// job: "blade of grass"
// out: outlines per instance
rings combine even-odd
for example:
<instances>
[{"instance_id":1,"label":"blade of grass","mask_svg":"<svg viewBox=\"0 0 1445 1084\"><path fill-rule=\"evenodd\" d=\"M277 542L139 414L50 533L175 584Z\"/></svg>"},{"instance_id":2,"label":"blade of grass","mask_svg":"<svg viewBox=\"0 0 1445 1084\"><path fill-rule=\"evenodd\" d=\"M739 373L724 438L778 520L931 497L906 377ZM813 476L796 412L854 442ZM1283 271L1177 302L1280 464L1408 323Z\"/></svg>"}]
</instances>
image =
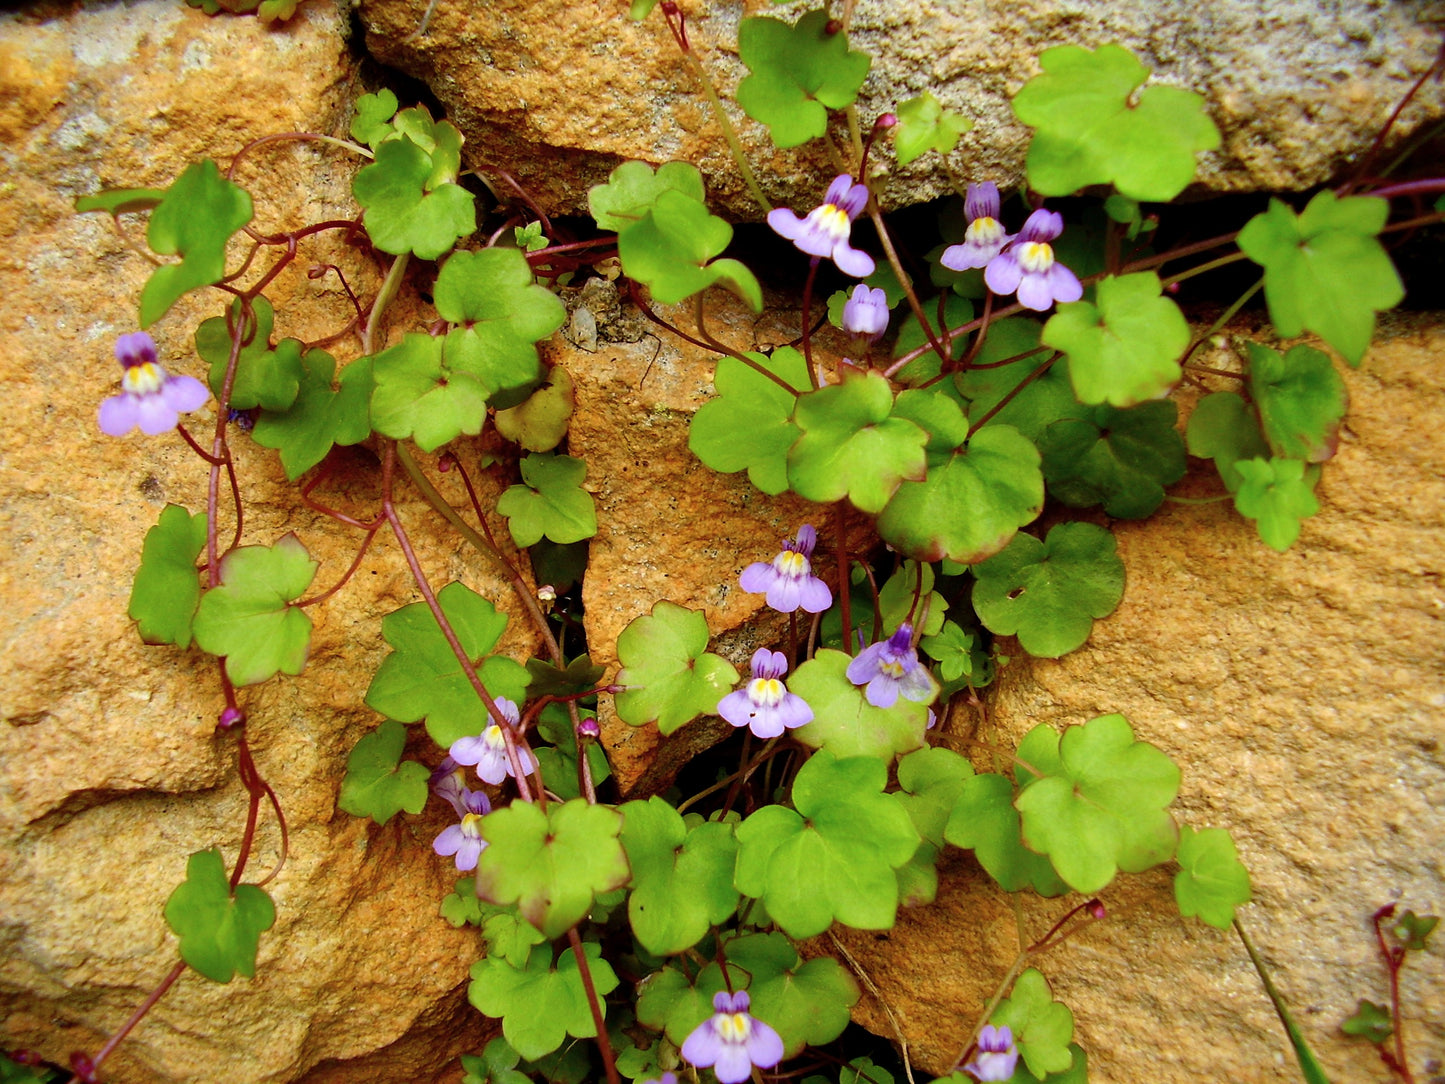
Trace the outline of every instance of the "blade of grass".
<instances>
[{"instance_id":1,"label":"blade of grass","mask_svg":"<svg viewBox=\"0 0 1445 1084\"><path fill-rule=\"evenodd\" d=\"M1304 1078L1308 1084L1330 1084L1325 1072L1294 1021L1283 999L1274 985L1267 968L1237 918L1233 924L1289 1037Z\"/></svg>"}]
</instances>

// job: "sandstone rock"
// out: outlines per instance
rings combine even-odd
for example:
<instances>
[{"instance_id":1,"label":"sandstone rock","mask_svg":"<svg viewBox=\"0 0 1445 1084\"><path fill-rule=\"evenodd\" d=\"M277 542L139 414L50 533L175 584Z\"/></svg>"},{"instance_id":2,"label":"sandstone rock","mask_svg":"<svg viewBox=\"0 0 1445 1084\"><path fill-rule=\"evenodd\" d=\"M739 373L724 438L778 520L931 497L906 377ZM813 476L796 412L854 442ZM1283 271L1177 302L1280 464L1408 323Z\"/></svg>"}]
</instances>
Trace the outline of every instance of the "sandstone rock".
<instances>
[{"instance_id":1,"label":"sandstone rock","mask_svg":"<svg viewBox=\"0 0 1445 1084\"><path fill-rule=\"evenodd\" d=\"M1202 158L1200 186L1210 192L1305 189L1330 179L1363 154L1410 85L1429 68L1438 48L1431 0L1382 4L1361 0L1324 7L1309 0L1244 0L1168 8L1120 0L1105 3L907 4L889 0L862 0L853 12L852 42L874 56L858 105L864 123L931 88L944 105L976 121L950 160L955 173L1012 187L1020 182L1027 134L1009 110L1009 97L1039 70L1036 55L1054 45L1119 43L1135 51L1160 81L1202 93L1225 138L1221 149ZM468 159L508 168L552 211L586 208L586 190L624 159L692 161L704 171L712 198L740 218L760 218L725 147L700 85L683 63L658 10L636 25L619 5L576 5L563 0L502 0L482 5L439 1L421 33L422 7L410 0L362 0L368 47L379 59L427 82L468 137ZM729 104L729 113L770 200L801 208L814 206L836 165L818 146L777 152L762 128ZM690 39L725 99L746 73L735 52L739 18L774 11L760 0L742 5L685 3ZM935 154L881 180L884 206L914 204L951 191ZM1402 118L1396 140L1445 113L1438 90L1425 89ZM875 169L891 167L890 154L874 155Z\"/></svg>"}]
</instances>

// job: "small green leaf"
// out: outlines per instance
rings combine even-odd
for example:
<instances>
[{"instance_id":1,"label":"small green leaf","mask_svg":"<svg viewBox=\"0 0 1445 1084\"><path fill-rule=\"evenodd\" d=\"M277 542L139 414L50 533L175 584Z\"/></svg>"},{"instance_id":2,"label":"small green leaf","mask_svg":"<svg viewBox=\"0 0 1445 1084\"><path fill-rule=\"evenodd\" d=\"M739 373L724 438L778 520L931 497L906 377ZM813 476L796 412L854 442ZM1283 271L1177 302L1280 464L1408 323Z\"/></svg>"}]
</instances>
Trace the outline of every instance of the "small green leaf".
<instances>
[{"instance_id":1,"label":"small green leaf","mask_svg":"<svg viewBox=\"0 0 1445 1084\"><path fill-rule=\"evenodd\" d=\"M1045 428L1037 441L1043 457L1043 470L1050 494L1073 508L1101 504L1108 515L1118 518L1140 519L1154 512L1164 500L1164 487L1182 479L1186 470L1185 445L1176 428L1177 408L1172 401L1155 401L1120 410L1107 405L1080 408L1077 416L1063 418Z\"/></svg>"},{"instance_id":2,"label":"small green leaf","mask_svg":"<svg viewBox=\"0 0 1445 1084\"><path fill-rule=\"evenodd\" d=\"M279 450L281 462L289 480L293 481L324 459L333 447L358 444L371 434L370 405L374 382L371 358L361 358L344 367L334 390L335 362L331 355L314 348L300 357L304 373L295 402L285 411L263 411L252 431L252 438L262 446Z\"/></svg>"},{"instance_id":3,"label":"small green leaf","mask_svg":"<svg viewBox=\"0 0 1445 1084\"><path fill-rule=\"evenodd\" d=\"M946 684L965 678L972 681L975 677L975 657L979 647L976 636L951 620L945 622L938 635L922 637L919 647L930 657L939 663L938 672Z\"/></svg>"},{"instance_id":4,"label":"small green leaf","mask_svg":"<svg viewBox=\"0 0 1445 1084\"><path fill-rule=\"evenodd\" d=\"M942 747L926 747L899 759L897 771L899 784L903 791L895 797L905 808L922 838L937 847L942 847L946 825L965 786L974 774L972 765L960 755Z\"/></svg>"},{"instance_id":5,"label":"small green leaf","mask_svg":"<svg viewBox=\"0 0 1445 1084\"><path fill-rule=\"evenodd\" d=\"M733 229L726 221L709 213L703 202L670 187L659 193L651 209L638 221L624 228L618 235L618 249L626 275L649 286L655 301L673 305L719 282L736 292L756 313L762 310L761 288L752 272L735 259L715 259L732 240Z\"/></svg>"},{"instance_id":6,"label":"small green leaf","mask_svg":"<svg viewBox=\"0 0 1445 1084\"><path fill-rule=\"evenodd\" d=\"M192 622L201 594L201 584L196 562L205 544L207 519L204 513L190 514L181 506L169 503L162 511L156 525L148 530L144 539L141 562L134 581L128 611L129 616L136 621L142 640L152 644L170 643L185 649L192 640Z\"/></svg>"},{"instance_id":7,"label":"small green leaf","mask_svg":"<svg viewBox=\"0 0 1445 1084\"><path fill-rule=\"evenodd\" d=\"M1237 492L1243 480L1235 466L1238 461L1267 457L1269 452L1257 420L1242 396L1234 392L1215 392L1201 399L1190 416L1186 430L1189 454L1213 460L1225 485L1231 493Z\"/></svg>"},{"instance_id":8,"label":"small green leaf","mask_svg":"<svg viewBox=\"0 0 1445 1084\"><path fill-rule=\"evenodd\" d=\"M488 1042L481 1056L461 1055L460 1060L465 1073L461 1084L532 1084L531 1078L515 1069L522 1057L501 1036Z\"/></svg>"},{"instance_id":9,"label":"small green leaf","mask_svg":"<svg viewBox=\"0 0 1445 1084\"><path fill-rule=\"evenodd\" d=\"M718 358L713 380L719 396L703 404L693 417L689 434L689 449L706 465L725 474L747 469L750 482L771 497L787 491L787 453L802 432L792 420L798 396L733 357ZM750 352L749 358L796 389L808 387L806 364L801 354L789 346L777 347L771 356ZM745 432L747 440L737 439Z\"/></svg>"},{"instance_id":10,"label":"small green leaf","mask_svg":"<svg viewBox=\"0 0 1445 1084\"><path fill-rule=\"evenodd\" d=\"M1428 938L1441 921L1438 917L1429 915L1419 916L1412 910L1407 910L1390 924L1390 932L1400 942L1400 946L1407 951L1426 951Z\"/></svg>"},{"instance_id":11,"label":"small green leaf","mask_svg":"<svg viewBox=\"0 0 1445 1084\"><path fill-rule=\"evenodd\" d=\"M1023 842L1020 816L1014 807L1015 787L1006 776L993 773L982 773L965 779L944 831L946 841L973 851L981 866L1005 891L1014 892L1029 886L1041 896L1050 897L1061 895L1068 890L1046 857L1028 849Z\"/></svg>"},{"instance_id":12,"label":"small green leaf","mask_svg":"<svg viewBox=\"0 0 1445 1084\"><path fill-rule=\"evenodd\" d=\"M573 949L565 949L553 968L553 952L549 945L538 945L521 968L495 956L473 963L468 995L473 1006L488 1017L501 1018L504 1038L523 1058L539 1059L560 1047L568 1035L589 1039L597 1033ZM601 956L601 946L587 941L582 948L599 1001L618 986L618 979L612 968Z\"/></svg>"},{"instance_id":13,"label":"small green leaf","mask_svg":"<svg viewBox=\"0 0 1445 1084\"><path fill-rule=\"evenodd\" d=\"M1220 929L1228 929L1234 920L1236 908L1251 899L1250 875L1238 858L1235 844L1226 830L1215 828L1197 830L1187 826L1181 830L1176 858L1181 868L1174 880L1175 897L1182 915L1186 917L1197 915L1206 923Z\"/></svg>"},{"instance_id":14,"label":"small green leaf","mask_svg":"<svg viewBox=\"0 0 1445 1084\"><path fill-rule=\"evenodd\" d=\"M719 700L730 691L740 677L736 669L722 657L706 652L709 635L705 615L666 601L658 601L649 614L633 619L618 638L617 649L620 667L616 683L630 687L615 697L616 713L631 726L655 721L662 735L670 734L700 714L715 714Z\"/></svg>"},{"instance_id":15,"label":"small green leaf","mask_svg":"<svg viewBox=\"0 0 1445 1084\"><path fill-rule=\"evenodd\" d=\"M1178 830L1166 808L1178 793L1180 769L1158 748L1136 739L1125 717L1113 713L1067 729L1062 736L1045 723L1033 728L1018 746L1018 760L1046 773L1023 786L1014 804L1022 815L1023 838L1030 849L1048 855L1059 875L1078 892L1094 893L1110 883L1118 869L1138 873L1174 856Z\"/></svg>"},{"instance_id":16,"label":"small green leaf","mask_svg":"<svg viewBox=\"0 0 1445 1084\"><path fill-rule=\"evenodd\" d=\"M796 669L788 678L788 690L804 699L813 710L815 719L790 733L802 744L843 757L868 756L886 759L918 749L922 744L927 725L928 706L900 697L889 709L875 707L866 699L865 688L849 681L845 673L852 657L840 651L825 648Z\"/></svg>"},{"instance_id":17,"label":"small green leaf","mask_svg":"<svg viewBox=\"0 0 1445 1084\"><path fill-rule=\"evenodd\" d=\"M587 470L585 462L563 455L529 454L520 463L524 484L511 486L497 501L497 512L508 518L509 530L518 546L523 548L533 545L544 536L560 545L578 542L596 535L597 524L594 500L581 486Z\"/></svg>"},{"instance_id":18,"label":"small green leaf","mask_svg":"<svg viewBox=\"0 0 1445 1084\"><path fill-rule=\"evenodd\" d=\"M656 795L645 801L628 802L621 807L624 820L621 838L633 874L632 888L627 909L634 935L646 950L658 956L682 953L694 946L712 926L724 923L735 911L739 897L732 880L737 851L732 825L718 822L687 824L674 808Z\"/></svg>"},{"instance_id":19,"label":"small green leaf","mask_svg":"<svg viewBox=\"0 0 1445 1084\"><path fill-rule=\"evenodd\" d=\"M931 565L907 559L903 564L884 584L878 595L878 612L884 629L895 629L906 621L911 622L918 635L929 636L938 632L943 626L948 605L943 596L934 590L935 576ZM853 619L855 626L860 627L872 617L855 609Z\"/></svg>"},{"instance_id":20,"label":"small green leaf","mask_svg":"<svg viewBox=\"0 0 1445 1084\"><path fill-rule=\"evenodd\" d=\"M374 151L384 138L395 130L390 123L398 108L398 99L390 89L384 88L374 94L364 94L357 101L355 112L349 131L352 138L367 144Z\"/></svg>"},{"instance_id":21,"label":"small green leaf","mask_svg":"<svg viewBox=\"0 0 1445 1084\"><path fill-rule=\"evenodd\" d=\"M350 754L338 801L339 808L356 816L367 816L378 824L384 824L402 809L411 814L419 814L427 801L430 769L415 761L399 762L406 737L405 726L393 720L385 720L378 729L360 739Z\"/></svg>"},{"instance_id":22,"label":"small green leaf","mask_svg":"<svg viewBox=\"0 0 1445 1084\"><path fill-rule=\"evenodd\" d=\"M1388 1008L1361 998L1354 1014L1341 1024L1341 1031L1351 1036L1364 1038L1378 1046L1386 1042L1394 1033L1393 1023Z\"/></svg>"},{"instance_id":23,"label":"small green leaf","mask_svg":"<svg viewBox=\"0 0 1445 1084\"><path fill-rule=\"evenodd\" d=\"M137 213L152 210L162 202L166 195L166 190L139 188L107 189L90 196L80 197L76 200L76 213L100 211L116 216L126 213Z\"/></svg>"},{"instance_id":24,"label":"small green leaf","mask_svg":"<svg viewBox=\"0 0 1445 1084\"><path fill-rule=\"evenodd\" d=\"M423 259L435 260L476 228L474 200L470 192L449 181L427 189L434 167L432 155L408 138L383 141L376 149L376 161L357 172L351 185L355 199L365 212L364 225L374 246L396 256L411 252Z\"/></svg>"},{"instance_id":25,"label":"small green leaf","mask_svg":"<svg viewBox=\"0 0 1445 1084\"><path fill-rule=\"evenodd\" d=\"M235 685L250 685L266 680L279 671L293 676L301 673L307 658L312 623L304 611L291 605L311 584L318 566L294 533L288 533L271 546L247 546L232 550L221 560L221 585L203 594L192 626L197 645L205 652L225 658L226 675Z\"/></svg>"},{"instance_id":26,"label":"small green leaf","mask_svg":"<svg viewBox=\"0 0 1445 1084\"><path fill-rule=\"evenodd\" d=\"M1338 442L1338 431L1347 407L1347 395L1344 383L1328 355L1307 345L1297 345L1282 356L1275 350L1249 341L1249 390L1258 411L1265 439L1274 455L1314 463L1324 462L1333 456Z\"/></svg>"},{"instance_id":27,"label":"small green leaf","mask_svg":"<svg viewBox=\"0 0 1445 1084\"><path fill-rule=\"evenodd\" d=\"M142 291L139 312L140 328L152 326L185 292L219 282L225 274L225 252L230 236L250 222L254 212L251 197L245 190L222 177L215 161L206 160L190 165L170 187L151 213L146 236L152 250L163 255L180 254L181 263L161 266L153 272Z\"/></svg>"},{"instance_id":28,"label":"small green leaf","mask_svg":"<svg viewBox=\"0 0 1445 1084\"><path fill-rule=\"evenodd\" d=\"M231 889L219 849L193 853L188 860L186 880L172 892L163 911L168 925L180 939L180 954L187 964L214 982L229 983L237 972L248 978L254 977L260 934L274 925L276 908L268 895L255 885L243 884Z\"/></svg>"},{"instance_id":29,"label":"small green leaf","mask_svg":"<svg viewBox=\"0 0 1445 1084\"><path fill-rule=\"evenodd\" d=\"M565 933L588 913L597 894L622 887L631 878L627 858L618 837L624 820L616 808L575 799L564 803L551 802L545 813L533 804L517 802L488 814L480 821L480 833L488 845L481 853L475 873L476 892L482 898L497 904L516 903L520 914L552 941Z\"/></svg>"},{"instance_id":30,"label":"small green leaf","mask_svg":"<svg viewBox=\"0 0 1445 1084\"><path fill-rule=\"evenodd\" d=\"M1252 260L1265 268L1265 293L1271 319L1282 336L1290 339L1310 329L1341 353L1352 366L1358 366L1373 335L1376 312L1394 307L1404 297L1404 288L1394 266L1377 237L1389 215L1388 201L1374 197L1339 197L1327 189L1318 193L1298 216L1282 201L1272 198L1268 209L1250 220L1238 236L1239 248Z\"/></svg>"},{"instance_id":31,"label":"small green leaf","mask_svg":"<svg viewBox=\"0 0 1445 1084\"><path fill-rule=\"evenodd\" d=\"M853 103L872 62L867 53L849 49L847 35L832 24L826 8L808 12L793 26L768 17L744 18L738 33L738 54L751 73L737 86L736 101L751 118L767 125L774 145L780 148L794 147L826 133L827 109L843 109Z\"/></svg>"},{"instance_id":32,"label":"small green leaf","mask_svg":"<svg viewBox=\"0 0 1445 1084\"><path fill-rule=\"evenodd\" d=\"M1091 405L1106 402L1122 408L1163 396L1177 384L1183 374L1178 362L1190 339L1189 327L1175 302L1161 295L1161 283L1152 271L1119 276L1107 276L1096 284L1096 304L1085 301L1062 304L1044 327L1041 342L1067 354L1073 387L1080 402Z\"/></svg>"},{"instance_id":33,"label":"small green leaf","mask_svg":"<svg viewBox=\"0 0 1445 1084\"><path fill-rule=\"evenodd\" d=\"M301 355L302 343L289 337L273 348L270 343L274 320L273 307L264 297L256 297L252 303L255 323L248 342L243 342L238 355L228 408L244 410L259 406L269 411L288 411L296 401L302 383L308 375ZM233 343L227 316L209 318L200 324L195 333L196 352L210 364L209 382L212 393L220 400ZM241 321L242 303L237 298L230 307L230 321Z\"/></svg>"},{"instance_id":34,"label":"small green leaf","mask_svg":"<svg viewBox=\"0 0 1445 1084\"><path fill-rule=\"evenodd\" d=\"M549 370L545 383L519 405L495 412L494 420L498 433L529 451L544 452L553 450L565 436L575 403L574 383L566 369L557 364Z\"/></svg>"},{"instance_id":35,"label":"small green leaf","mask_svg":"<svg viewBox=\"0 0 1445 1084\"><path fill-rule=\"evenodd\" d=\"M1281 553L1287 550L1300 535L1302 520L1319 512L1319 504L1312 491L1319 475L1319 467L1309 467L1301 460L1256 458L1249 460L1239 460L1234 466L1243 481L1234 496L1235 508L1245 517L1254 520L1261 540Z\"/></svg>"},{"instance_id":36,"label":"small green leaf","mask_svg":"<svg viewBox=\"0 0 1445 1084\"><path fill-rule=\"evenodd\" d=\"M426 602L417 602L393 612L382 619L382 636L393 650L380 665L366 693L365 703L380 713L407 724L425 719L429 735L445 749L459 738L479 734L486 723L486 713ZM506 615L497 612L490 602L459 582L444 586L436 597L469 660L476 663L494 647L508 623ZM523 666L505 656L489 656L476 670L488 694L521 703L525 698L528 676Z\"/></svg>"},{"instance_id":37,"label":"small green leaf","mask_svg":"<svg viewBox=\"0 0 1445 1084\"><path fill-rule=\"evenodd\" d=\"M1043 542L1020 532L1002 552L976 566L972 602L980 620L992 633L1017 636L1023 649L1035 657L1056 658L1081 646L1089 636L1095 619L1105 617L1115 609L1123 596L1124 571L1112 533L1091 523L1073 522L1056 525Z\"/></svg>"},{"instance_id":38,"label":"small green leaf","mask_svg":"<svg viewBox=\"0 0 1445 1084\"><path fill-rule=\"evenodd\" d=\"M589 208L600 229L619 232L642 219L654 206L663 191L675 190L694 201L702 204L706 196L701 172L690 163L679 161L665 163L654 172L650 164L629 160L612 171L606 184L593 186L588 193Z\"/></svg>"},{"instance_id":39,"label":"small green leaf","mask_svg":"<svg viewBox=\"0 0 1445 1084\"><path fill-rule=\"evenodd\" d=\"M374 385L371 401L371 422L377 432L395 439L411 438L423 451L429 452L462 435L479 435L485 420L490 388L474 375L465 371L453 371L444 364L442 356L444 340L424 333L407 332L402 341L372 357Z\"/></svg>"},{"instance_id":40,"label":"small green leaf","mask_svg":"<svg viewBox=\"0 0 1445 1084\"><path fill-rule=\"evenodd\" d=\"M1113 183L1120 193L1136 200L1167 202L1177 197L1195 176L1197 152L1218 148L1221 134L1204 110L1202 96L1165 85L1138 90L1150 73L1131 52L1117 45L1106 44L1093 51L1072 44L1045 50L1039 59L1043 72L1023 87L1014 98L1013 111L1020 121L1036 129L1026 160L1029 187L1046 196L1066 196L1088 185Z\"/></svg>"},{"instance_id":41,"label":"small green leaf","mask_svg":"<svg viewBox=\"0 0 1445 1084\"><path fill-rule=\"evenodd\" d=\"M1062 1073L1071 1067L1074 1058L1069 1046L1073 1033L1073 1013L1063 1004L1053 999L1048 982L1038 970L1030 968L1019 976L1009 997L1001 1003L991 1016L991 1022L997 1027L1007 1026L1011 1030L1021 1058L1031 1073L1040 1078L1052 1073Z\"/></svg>"},{"instance_id":42,"label":"small green leaf","mask_svg":"<svg viewBox=\"0 0 1445 1084\"><path fill-rule=\"evenodd\" d=\"M954 112L945 110L931 92L925 91L921 96L902 102L896 109L898 123L894 130L895 155L900 166L906 165L930 150L936 150L945 157L953 151L961 135L973 127L972 121Z\"/></svg>"}]
</instances>

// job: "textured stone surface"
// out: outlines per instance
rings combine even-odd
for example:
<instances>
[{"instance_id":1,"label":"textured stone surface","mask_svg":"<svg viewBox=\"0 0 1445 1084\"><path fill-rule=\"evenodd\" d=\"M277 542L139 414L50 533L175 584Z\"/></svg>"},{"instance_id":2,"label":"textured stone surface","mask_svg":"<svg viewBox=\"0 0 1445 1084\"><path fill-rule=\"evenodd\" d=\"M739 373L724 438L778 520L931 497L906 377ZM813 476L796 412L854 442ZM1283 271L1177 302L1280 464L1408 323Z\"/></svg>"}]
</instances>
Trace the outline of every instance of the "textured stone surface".
<instances>
[{"instance_id":1,"label":"textured stone surface","mask_svg":"<svg viewBox=\"0 0 1445 1084\"><path fill-rule=\"evenodd\" d=\"M1205 4L1163 6L1131 0L908 4L893 0L859 0L853 15L853 43L875 57L858 105L865 123L926 89L976 123L950 160L955 173L1014 187L1020 178L1028 131L1013 120L1008 98L1038 70L1037 53L1054 45L1119 43L1134 50L1160 81L1200 92L1224 136L1223 147L1203 158L1201 184L1210 191L1304 189L1328 180L1369 146L1392 109L1433 60L1438 46L1439 0L1359 0L1323 6L1310 0L1218 0ZM413 0L363 0L359 8L375 55L428 83L469 138L467 156L512 170L550 209L585 208L585 192L623 159L692 161L703 169L712 197L740 217L760 218L721 139L701 87L682 62L659 11L634 25L621 4L579 5L563 0L500 0L479 5L439 0L424 34L416 35L424 8ZM769 198L809 208L837 168L819 147L776 152L763 128L729 105L730 114ZM763 0L724 3L684 2L692 42L725 99L747 72L735 55L739 17L774 12ZM934 154L881 182L885 206L919 202L950 190ZM1398 138L1445 111L1438 89L1426 88L1402 119ZM873 156L878 170L892 165L887 153ZM791 21L799 8L776 13Z\"/></svg>"},{"instance_id":2,"label":"textured stone surface","mask_svg":"<svg viewBox=\"0 0 1445 1084\"><path fill-rule=\"evenodd\" d=\"M1178 813L1184 824L1228 827L1253 878L1255 899L1240 915L1332 1081L1389 1081L1373 1050L1337 1032L1360 998L1383 1002L1388 993L1368 917L1385 902L1437 915L1445 901L1443 853L1445 795L1445 486L1438 467L1445 458L1445 383L1438 361L1445 332L1420 320L1390 319L1358 372L1345 370L1352 403L1337 458L1326 465L1318 493L1322 507L1287 554L1275 554L1225 504L1169 505L1146 522L1114 524L1128 576L1124 601L1080 650L1056 661L1020 659L1004 671L983 728L955 720L951 737L964 752L971 736L1011 743L1040 721L1060 727L1118 710L1184 768ZM1093 1081L1298 1080L1287 1043L1237 938L1178 917L1169 876L1163 871L1117 883L1100 894L1113 917L1051 953L1041 963L1058 996L1075 1010ZM1002 896L970 862L947 873L941 909L907 912L889 938L850 940L902 1020L921 1064L937 1070L958 1053L978 1005L975 919ZM1415 1070L1444 1049L1445 959L1438 950L1410 957L1402 990ZM1041 936L1072 903L1024 898L1025 941ZM879 1007L865 1002L858 1016L879 1034L891 1034ZM1198 496L1218 491L1208 464L1196 471ZM1019 939L1008 934L1004 967Z\"/></svg>"}]
</instances>

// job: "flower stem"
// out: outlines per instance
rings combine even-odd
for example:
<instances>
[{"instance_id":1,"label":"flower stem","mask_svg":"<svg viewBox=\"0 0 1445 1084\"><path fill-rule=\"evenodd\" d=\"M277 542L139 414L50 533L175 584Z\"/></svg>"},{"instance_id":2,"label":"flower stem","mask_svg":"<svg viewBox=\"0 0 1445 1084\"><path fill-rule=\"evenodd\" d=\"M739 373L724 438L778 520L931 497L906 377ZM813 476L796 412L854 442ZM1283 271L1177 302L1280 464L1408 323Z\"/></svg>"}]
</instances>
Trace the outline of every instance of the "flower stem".
<instances>
[{"instance_id":1,"label":"flower stem","mask_svg":"<svg viewBox=\"0 0 1445 1084\"><path fill-rule=\"evenodd\" d=\"M621 1084L609 1038L601 1005L594 985L582 942L574 926L567 934L594 1023L596 1033L595 1041L601 1054L608 1084Z\"/></svg>"}]
</instances>

